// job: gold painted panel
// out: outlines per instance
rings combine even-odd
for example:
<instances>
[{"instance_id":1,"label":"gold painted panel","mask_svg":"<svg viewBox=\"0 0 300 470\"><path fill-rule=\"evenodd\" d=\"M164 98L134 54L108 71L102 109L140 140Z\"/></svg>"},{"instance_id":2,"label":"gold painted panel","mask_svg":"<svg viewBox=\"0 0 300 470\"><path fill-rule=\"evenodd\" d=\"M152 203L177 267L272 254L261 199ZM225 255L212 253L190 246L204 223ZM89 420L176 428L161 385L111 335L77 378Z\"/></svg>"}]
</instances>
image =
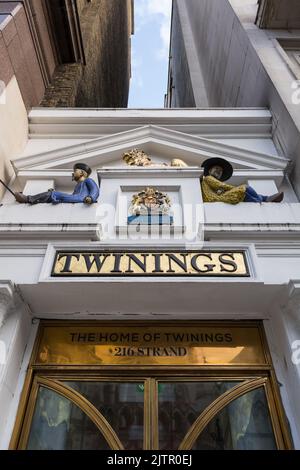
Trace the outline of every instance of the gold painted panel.
<instances>
[{"instance_id":1,"label":"gold painted panel","mask_svg":"<svg viewBox=\"0 0 300 470\"><path fill-rule=\"evenodd\" d=\"M220 326L200 325L194 324L178 326L171 325L141 326L121 325L111 326L84 326L73 324L73 326L43 326L41 332L41 336L34 363L42 365L137 365L177 365L249 365L266 364L267 362L258 326L241 327L229 325Z\"/></svg>"},{"instance_id":2,"label":"gold painted panel","mask_svg":"<svg viewBox=\"0 0 300 470\"><path fill-rule=\"evenodd\" d=\"M53 277L62 276L142 276L229 276L249 276L249 272L246 259L245 252L217 252L213 251L165 252L82 252L77 251L73 252L57 252L55 258L52 273Z\"/></svg>"}]
</instances>

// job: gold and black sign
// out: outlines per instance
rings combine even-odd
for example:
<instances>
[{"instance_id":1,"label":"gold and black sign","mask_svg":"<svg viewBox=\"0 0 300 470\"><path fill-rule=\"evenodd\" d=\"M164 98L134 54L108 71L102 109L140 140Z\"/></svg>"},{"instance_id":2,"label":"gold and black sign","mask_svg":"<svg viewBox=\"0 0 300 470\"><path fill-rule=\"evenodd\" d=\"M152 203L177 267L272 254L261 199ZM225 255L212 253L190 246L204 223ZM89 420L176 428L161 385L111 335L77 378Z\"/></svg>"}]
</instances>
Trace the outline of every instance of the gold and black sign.
<instances>
[{"instance_id":1,"label":"gold and black sign","mask_svg":"<svg viewBox=\"0 0 300 470\"><path fill-rule=\"evenodd\" d=\"M245 252L241 251L237 252L203 251L159 252L142 251L140 252L113 252L95 251L91 252L79 251L58 251L56 255L52 272L52 276L164 276L219 276L221 277L232 276L242 277L249 276L249 272Z\"/></svg>"},{"instance_id":2,"label":"gold and black sign","mask_svg":"<svg viewBox=\"0 0 300 470\"><path fill-rule=\"evenodd\" d=\"M221 364L225 365L250 364L264 364L266 361L259 327L255 324L244 327L227 323L214 324L202 322L203 323L187 323L176 326L169 324L159 324L152 326L148 324L108 325L103 324L83 325L51 325L42 327L41 335L35 362L39 364L50 365L147 365L208 365Z\"/></svg>"}]
</instances>

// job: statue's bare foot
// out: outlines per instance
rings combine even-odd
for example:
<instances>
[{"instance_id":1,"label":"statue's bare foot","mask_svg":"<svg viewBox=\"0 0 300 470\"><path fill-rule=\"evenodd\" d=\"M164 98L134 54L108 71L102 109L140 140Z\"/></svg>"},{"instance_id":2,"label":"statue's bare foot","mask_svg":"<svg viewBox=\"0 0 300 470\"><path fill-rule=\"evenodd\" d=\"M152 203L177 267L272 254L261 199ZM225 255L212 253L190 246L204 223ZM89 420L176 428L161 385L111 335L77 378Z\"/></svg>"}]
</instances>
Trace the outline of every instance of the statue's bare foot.
<instances>
[{"instance_id":1,"label":"statue's bare foot","mask_svg":"<svg viewBox=\"0 0 300 470\"><path fill-rule=\"evenodd\" d=\"M22 193L16 192L15 194L15 198L17 202L22 203L28 203L28 196L27 196Z\"/></svg>"},{"instance_id":2,"label":"statue's bare foot","mask_svg":"<svg viewBox=\"0 0 300 470\"><path fill-rule=\"evenodd\" d=\"M282 192L280 192L268 197L266 202L273 202L278 203L282 202L282 201L284 197L284 193Z\"/></svg>"}]
</instances>

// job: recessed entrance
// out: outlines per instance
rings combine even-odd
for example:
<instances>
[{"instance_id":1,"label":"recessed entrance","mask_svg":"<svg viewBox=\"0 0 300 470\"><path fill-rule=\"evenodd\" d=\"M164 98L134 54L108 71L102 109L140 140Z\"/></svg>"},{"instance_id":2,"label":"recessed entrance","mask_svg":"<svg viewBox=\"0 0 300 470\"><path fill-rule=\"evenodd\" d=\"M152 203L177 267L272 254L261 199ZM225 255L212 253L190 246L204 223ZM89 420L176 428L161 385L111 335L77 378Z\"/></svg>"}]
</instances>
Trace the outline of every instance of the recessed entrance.
<instances>
[{"instance_id":1,"label":"recessed entrance","mask_svg":"<svg viewBox=\"0 0 300 470\"><path fill-rule=\"evenodd\" d=\"M94 345L91 349L90 341L79 344L73 341L74 356L71 352L72 342L64 346L60 335L51 343L51 332L47 331L47 325L43 325L35 348L12 443L12 448L27 449L105 450L112 449L138 450L145 449L174 450L281 449L290 448L289 436L272 368L263 338L250 355L251 344L241 345L241 328L254 328L261 335L262 329L260 324L239 325L220 322L216 324L198 322L181 328L182 334L188 334L186 329L190 327L194 333L192 345L190 336L183 336L179 346L161 344L162 338L172 334L172 325L157 324L151 334L145 324L133 327L130 337L123 334L126 345L120 345L120 335L118 345L104 344L102 352L114 354L114 348L130 348L130 363L120 366L115 362L109 365L101 363ZM153 353L153 348L174 364L140 364L135 352L144 348L136 335L138 345L128 344L138 332L138 327L145 338L145 330L159 341L157 346L147 344L148 352ZM94 330L99 348L99 327L104 340L111 341L105 328L115 329L116 339L121 325L101 326L96 324ZM183 360L182 356L166 356L177 348L186 349L185 365L180 365ZM211 336L208 344L204 335L222 335L218 329L223 329L223 336L218 336L220 345L216 345ZM71 354L75 363L63 364L60 353L64 349L65 358ZM188 364L189 354L198 355L199 365ZM86 359L91 354L91 365L76 363L79 357ZM77 325L73 325L72 335L74 340ZM94 365L95 353L100 365ZM45 338L49 348L45 351ZM230 343L231 355L226 344ZM91 323L88 330L93 331ZM214 361L221 364L210 364ZM207 362L203 361L203 354Z\"/></svg>"}]
</instances>

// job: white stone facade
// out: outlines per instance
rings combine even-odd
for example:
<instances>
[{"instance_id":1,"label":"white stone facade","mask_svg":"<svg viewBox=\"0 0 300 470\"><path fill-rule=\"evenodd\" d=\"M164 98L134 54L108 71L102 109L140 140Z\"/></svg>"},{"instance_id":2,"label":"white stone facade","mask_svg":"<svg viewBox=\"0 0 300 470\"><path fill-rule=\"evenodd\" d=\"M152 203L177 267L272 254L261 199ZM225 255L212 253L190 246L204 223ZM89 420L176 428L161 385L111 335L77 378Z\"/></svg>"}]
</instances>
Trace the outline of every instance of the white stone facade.
<instances>
[{"instance_id":1,"label":"white stone facade","mask_svg":"<svg viewBox=\"0 0 300 470\"><path fill-rule=\"evenodd\" d=\"M283 403L291 428L295 447L300 449L300 412L298 404L298 392L300 385L300 365L295 362L297 343L300 339L300 282L299 278L300 242L300 204L289 182L289 160L276 152L272 137L272 117L267 110L119 110L43 110L32 110L29 117L30 137L24 154L14 161L15 177L12 188L26 192L48 190L49 184L60 190L72 192L71 172L74 163L80 161L89 164L93 170L92 177L100 182L100 197L98 203L88 207L82 204L39 205L33 206L17 204L7 192L0 208L0 339L5 346L5 357L0 370L0 384L1 448L8 448L39 319L142 319L149 320L170 319L263 320L281 392ZM56 250L127 249L176 248L229 250L245 250L251 276L243 278L143 278L53 278L51 274ZM277 190L285 190L285 202L278 204L259 204L243 203L233 206L222 203L203 204L200 187L201 165L205 158L220 156L230 161L234 167L233 184L248 182L259 190L264 189L267 195ZM155 233L152 238L142 231L130 233L126 230L127 209L132 194L149 184L169 193L178 206L172 234ZM147 152L155 163L170 163L172 158L180 158L188 164L187 168L158 167L140 168L128 167L122 160L122 153L137 147Z\"/></svg>"}]
</instances>

